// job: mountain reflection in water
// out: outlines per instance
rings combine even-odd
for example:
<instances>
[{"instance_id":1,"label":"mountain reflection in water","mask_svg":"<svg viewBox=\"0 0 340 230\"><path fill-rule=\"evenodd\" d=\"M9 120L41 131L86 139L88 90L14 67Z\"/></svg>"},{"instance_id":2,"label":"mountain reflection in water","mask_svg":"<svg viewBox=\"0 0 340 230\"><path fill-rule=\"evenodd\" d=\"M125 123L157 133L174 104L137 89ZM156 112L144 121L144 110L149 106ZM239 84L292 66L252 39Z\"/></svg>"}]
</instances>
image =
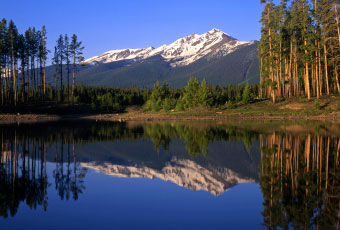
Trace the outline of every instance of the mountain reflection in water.
<instances>
[{"instance_id":1,"label":"mountain reflection in water","mask_svg":"<svg viewBox=\"0 0 340 230\"><path fill-rule=\"evenodd\" d=\"M243 122L208 123L204 124L192 123L147 123L143 124L94 122L54 122L56 123L9 125L0 127L1 144L0 167L0 217L16 216L22 202L33 210L40 206L48 213L48 188L53 187L61 200L77 200L81 195L86 196L86 177L88 169L93 169L101 173L122 178L156 178L176 184L194 191L206 191L215 196L219 196L232 187L241 183L259 183L262 191L263 199L262 225L269 229L339 229L340 189L339 154L340 148L339 127L318 122L310 123L288 123L282 124L278 122L265 123ZM48 177L48 169L52 172Z\"/></svg>"}]
</instances>

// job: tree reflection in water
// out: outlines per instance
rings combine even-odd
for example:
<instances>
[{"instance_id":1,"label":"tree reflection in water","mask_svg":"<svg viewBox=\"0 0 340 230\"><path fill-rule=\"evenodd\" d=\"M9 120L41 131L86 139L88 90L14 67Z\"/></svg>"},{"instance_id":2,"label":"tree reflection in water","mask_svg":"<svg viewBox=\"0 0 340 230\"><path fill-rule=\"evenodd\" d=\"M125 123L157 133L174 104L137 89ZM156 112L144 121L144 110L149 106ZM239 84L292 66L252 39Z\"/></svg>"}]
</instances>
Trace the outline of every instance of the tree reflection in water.
<instances>
[{"instance_id":1,"label":"tree reflection in water","mask_svg":"<svg viewBox=\"0 0 340 230\"><path fill-rule=\"evenodd\" d=\"M30 137L23 135L17 135L16 129L14 132L1 132L1 139L0 166L0 216L5 218L16 214L21 202L25 202L31 209L35 209L41 205L46 212L48 199L47 192L47 188L51 185L48 180L47 176L46 155L47 142L45 137L41 136L36 136ZM76 154L74 142L67 141L68 148L66 164L64 161L63 141L63 137L61 143L55 141L56 151L56 168L54 171L55 185L61 199L69 199L71 193L74 200L78 199L79 194L85 189L83 179L87 170L81 168L76 161ZM58 148L60 148L61 152L58 156ZM69 148L72 147L72 156ZM67 166L64 172L64 165Z\"/></svg>"},{"instance_id":2,"label":"tree reflection in water","mask_svg":"<svg viewBox=\"0 0 340 230\"><path fill-rule=\"evenodd\" d=\"M132 142L142 139L151 140L157 153L162 148L168 150L171 142L175 139L182 139L185 143L185 149L191 158L207 154L208 146L215 141L224 141L243 140L248 148L257 137L255 132L246 130L237 130L233 127L202 125L193 125L181 123L176 124L162 123L151 123L129 126L123 123L90 122L85 124L73 122L69 123L29 124L0 126L1 143L0 182L0 197L1 209L0 216L15 215L21 202L25 202L30 207L35 209L41 205L45 211L47 207L47 187L53 186L61 200L78 199L79 195L85 190L84 179L86 172L86 168L81 167L77 161L76 150L76 145L85 145L91 143L126 141ZM53 168L52 174L54 181L48 180L46 161L53 162L54 168L50 163L48 168Z\"/></svg>"},{"instance_id":3,"label":"tree reflection in water","mask_svg":"<svg viewBox=\"0 0 340 230\"><path fill-rule=\"evenodd\" d=\"M264 199L264 209L263 214L265 226L269 229L339 229L340 187L340 178L339 159L340 141L339 137L326 136L307 134L298 136L289 134L279 134L274 132L273 134L264 135L260 135L261 155L260 183Z\"/></svg>"}]
</instances>

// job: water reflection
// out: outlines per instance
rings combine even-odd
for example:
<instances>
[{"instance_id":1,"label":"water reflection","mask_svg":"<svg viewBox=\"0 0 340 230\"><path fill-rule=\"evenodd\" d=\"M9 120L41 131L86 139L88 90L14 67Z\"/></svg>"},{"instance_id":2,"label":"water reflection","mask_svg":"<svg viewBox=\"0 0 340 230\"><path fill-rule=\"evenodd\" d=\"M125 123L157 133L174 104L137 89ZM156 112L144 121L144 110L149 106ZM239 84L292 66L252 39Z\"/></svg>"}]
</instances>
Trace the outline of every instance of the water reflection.
<instances>
[{"instance_id":1,"label":"water reflection","mask_svg":"<svg viewBox=\"0 0 340 230\"><path fill-rule=\"evenodd\" d=\"M260 179L261 187L265 201L263 214L264 222L268 229L276 229L278 228L287 229L292 226L295 229L339 229L340 210L340 176L339 159L340 141L339 137L325 136L308 134L298 136L289 134L278 134L274 132L273 134L264 135L260 135L261 149L262 158L261 162Z\"/></svg>"},{"instance_id":2,"label":"water reflection","mask_svg":"<svg viewBox=\"0 0 340 230\"><path fill-rule=\"evenodd\" d=\"M32 208L36 208L39 205L43 206L45 211L47 207L47 200L46 187L49 186L46 175L46 168L44 164L45 160L45 151L39 151L37 143L29 145L24 144L22 150L18 150L20 141L18 140L16 135L12 136L6 136L2 135L0 165L0 210L0 215L6 218L9 215L14 216L18 209L20 203L25 201L28 206ZM5 140L8 137L12 141ZM43 146L39 145L40 149Z\"/></svg>"},{"instance_id":3,"label":"water reflection","mask_svg":"<svg viewBox=\"0 0 340 230\"><path fill-rule=\"evenodd\" d=\"M70 152L71 144L67 142L67 152L66 159L64 159L64 144L63 133L62 136L60 145L60 156L58 153L58 144L56 144L56 148L55 152L56 154L55 159L56 165L53 171L53 175L55 182L55 188L58 192L58 194L63 201L65 197L67 201L71 195L74 200L77 200L79 195L85 188L84 183L84 179L87 169L79 166L76 161L75 146L74 141L72 141L72 157ZM71 156L72 158L72 166L71 163Z\"/></svg>"},{"instance_id":4,"label":"water reflection","mask_svg":"<svg viewBox=\"0 0 340 230\"><path fill-rule=\"evenodd\" d=\"M0 168L0 215L4 217L14 216L18 211L21 202L33 209L41 206L46 212L48 205L48 188L53 187L60 200L77 200L82 193L86 197L86 177L88 169L93 169L105 174L122 178L156 178L171 182L194 191L205 191L215 196L219 196L232 187L240 183L259 183L263 194L263 225L268 229L339 229L340 209L340 174L339 170L340 132L339 126L320 123L258 123L254 122L228 123L149 123L145 124L92 122L84 123L73 122L12 126L0 126L1 145Z\"/></svg>"},{"instance_id":5,"label":"water reflection","mask_svg":"<svg viewBox=\"0 0 340 230\"><path fill-rule=\"evenodd\" d=\"M46 164L47 160L47 138L42 136L30 136L20 135L15 128L12 132L5 130L1 130L0 176L0 216L4 217L13 216L17 213L20 203L25 202L31 209L35 209L41 205L46 212L48 198L47 189L51 184L48 179L46 172L47 168ZM61 144L57 142L49 147L55 146L55 168L53 175L55 187L61 199L69 199L71 193L73 199L77 200L79 195L85 188L83 179L87 170L81 167L76 161L76 156L74 142L72 144L72 165L71 163L70 142L67 143L68 149L65 163L64 143L64 139L61 137Z\"/></svg>"}]
</instances>

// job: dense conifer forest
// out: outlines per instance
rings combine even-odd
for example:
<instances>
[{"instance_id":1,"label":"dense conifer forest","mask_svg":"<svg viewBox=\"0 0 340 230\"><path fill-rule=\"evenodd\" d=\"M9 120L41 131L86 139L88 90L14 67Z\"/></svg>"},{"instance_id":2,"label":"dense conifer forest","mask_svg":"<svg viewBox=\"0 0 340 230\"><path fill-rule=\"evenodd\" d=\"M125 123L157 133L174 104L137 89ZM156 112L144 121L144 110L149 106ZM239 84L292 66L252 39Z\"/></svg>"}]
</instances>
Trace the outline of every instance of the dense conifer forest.
<instances>
[{"instance_id":1,"label":"dense conifer forest","mask_svg":"<svg viewBox=\"0 0 340 230\"><path fill-rule=\"evenodd\" d=\"M314 97L318 98L325 95L340 94L339 73L340 49L339 10L339 0L291 0L293 1L281 0L280 5L275 5L272 0L260 0L265 5L261 20L262 26L262 34L259 49L261 80L261 85L260 96L265 97L271 97L274 103L277 97L283 97L287 98L304 96L310 99Z\"/></svg>"}]
</instances>

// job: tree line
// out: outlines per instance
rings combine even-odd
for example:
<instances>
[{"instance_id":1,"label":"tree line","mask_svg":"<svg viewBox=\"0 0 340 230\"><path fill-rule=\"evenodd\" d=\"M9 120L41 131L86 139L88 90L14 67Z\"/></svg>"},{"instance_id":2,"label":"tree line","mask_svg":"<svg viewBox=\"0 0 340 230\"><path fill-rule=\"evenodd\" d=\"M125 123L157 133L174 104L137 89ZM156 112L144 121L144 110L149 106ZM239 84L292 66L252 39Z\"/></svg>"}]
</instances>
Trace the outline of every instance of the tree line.
<instances>
[{"instance_id":1,"label":"tree line","mask_svg":"<svg viewBox=\"0 0 340 230\"><path fill-rule=\"evenodd\" d=\"M145 109L149 110L158 111L160 110L167 111L174 109L179 111L202 107L219 107L225 105L229 108L233 107L235 103L241 102L245 104L253 102L255 97L259 91L258 85L231 85L223 86L209 85L204 78L202 82L198 82L197 78L191 77L184 88L178 89L173 89L165 82L162 87L158 81L155 83L153 89L151 89L145 102Z\"/></svg>"},{"instance_id":2,"label":"tree line","mask_svg":"<svg viewBox=\"0 0 340 230\"><path fill-rule=\"evenodd\" d=\"M305 96L309 99L313 97L319 98L320 96L340 93L339 74L340 52L339 6L340 0L281 0L280 5L275 5L272 0L260 0L265 5L261 20L262 25L259 52L261 79L260 97L271 97L275 104L276 97L284 97L288 98L301 96Z\"/></svg>"},{"instance_id":3,"label":"tree line","mask_svg":"<svg viewBox=\"0 0 340 230\"><path fill-rule=\"evenodd\" d=\"M34 27L30 27L22 34L20 34L15 24L11 19L8 23L6 19L0 20L0 82L1 106L17 106L17 104L26 104L38 101L42 101L46 100L47 89L46 78L46 72L47 56L50 51L47 48L47 32L44 25L39 31ZM61 101L63 101L63 78L62 74L63 62L66 65L68 85L67 86L67 95L69 100L74 94L76 73L78 64L84 59L81 57L83 48L76 35L72 34L71 41L68 36L60 36L55 47L55 51L53 63L56 67L55 81L60 81L61 90L59 90ZM72 71L72 87L70 91L69 77ZM55 87L55 91L59 89Z\"/></svg>"}]
</instances>

